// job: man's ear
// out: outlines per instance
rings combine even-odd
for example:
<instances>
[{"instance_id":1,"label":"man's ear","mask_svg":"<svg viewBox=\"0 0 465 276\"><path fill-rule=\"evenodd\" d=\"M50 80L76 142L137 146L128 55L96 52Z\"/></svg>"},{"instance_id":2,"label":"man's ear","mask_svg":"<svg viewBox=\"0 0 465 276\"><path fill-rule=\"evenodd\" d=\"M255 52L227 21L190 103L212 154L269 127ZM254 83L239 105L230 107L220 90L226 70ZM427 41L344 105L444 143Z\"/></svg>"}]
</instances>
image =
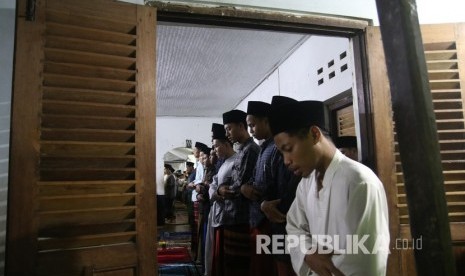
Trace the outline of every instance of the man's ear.
<instances>
[{"instance_id":1,"label":"man's ear","mask_svg":"<svg viewBox=\"0 0 465 276\"><path fill-rule=\"evenodd\" d=\"M321 137L321 133L320 129L316 126L311 126L310 128L310 132L309 132L313 139L315 143L319 141Z\"/></svg>"}]
</instances>

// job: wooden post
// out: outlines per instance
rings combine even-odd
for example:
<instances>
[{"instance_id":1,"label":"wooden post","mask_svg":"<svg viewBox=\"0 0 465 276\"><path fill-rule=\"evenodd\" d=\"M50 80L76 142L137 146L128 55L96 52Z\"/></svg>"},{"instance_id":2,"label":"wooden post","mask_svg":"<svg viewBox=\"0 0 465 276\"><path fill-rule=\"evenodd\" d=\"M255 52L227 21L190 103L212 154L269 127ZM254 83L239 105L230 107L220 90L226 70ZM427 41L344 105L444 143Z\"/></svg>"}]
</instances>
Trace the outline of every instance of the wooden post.
<instances>
[{"instance_id":1,"label":"wooden post","mask_svg":"<svg viewBox=\"0 0 465 276\"><path fill-rule=\"evenodd\" d=\"M394 0L388 1L376 0L391 89L393 111L398 140L407 197L412 239L422 239L422 248L415 249L416 268L418 275L455 275L455 265L451 245L451 239L444 188L444 184L435 118L429 84L424 53L416 8L415 0Z\"/></svg>"}]
</instances>

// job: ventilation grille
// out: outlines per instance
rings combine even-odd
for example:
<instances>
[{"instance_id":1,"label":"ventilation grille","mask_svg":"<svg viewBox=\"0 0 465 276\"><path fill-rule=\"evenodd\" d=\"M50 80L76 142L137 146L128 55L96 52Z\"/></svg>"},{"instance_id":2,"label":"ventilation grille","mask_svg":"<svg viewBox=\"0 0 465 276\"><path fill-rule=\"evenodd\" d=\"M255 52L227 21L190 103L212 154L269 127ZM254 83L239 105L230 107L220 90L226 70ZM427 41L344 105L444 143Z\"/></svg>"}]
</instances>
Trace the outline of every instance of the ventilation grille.
<instances>
[{"instance_id":1,"label":"ventilation grille","mask_svg":"<svg viewBox=\"0 0 465 276\"><path fill-rule=\"evenodd\" d=\"M445 185L446 197L450 222L465 222L465 135L463 109L457 55L457 51L455 42L448 43L437 43L424 45L431 90L437 126ZM401 224L409 224L408 211L402 171L396 134L395 139L396 175L397 179L398 201L398 207Z\"/></svg>"},{"instance_id":2,"label":"ventilation grille","mask_svg":"<svg viewBox=\"0 0 465 276\"><path fill-rule=\"evenodd\" d=\"M334 78L348 69L347 58L347 52L345 51L339 54L338 58L329 60L325 65L325 66L320 67L317 71L317 85L320 86L325 83L325 77L327 81L334 80Z\"/></svg>"},{"instance_id":3,"label":"ventilation grille","mask_svg":"<svg viewBox=\"0 0 465 276\"><path fill-rule=\"evenodd\" d=\"M135 242L136 190L135 138L136 125L135 112L135 84L136 29L134 25L87 16L73 16L48 8L46 16L45 53L43 80L43 91L40 152L39 213L39 230L38 241L39 251L58 250Z\"/></svg>"}]
</instances>

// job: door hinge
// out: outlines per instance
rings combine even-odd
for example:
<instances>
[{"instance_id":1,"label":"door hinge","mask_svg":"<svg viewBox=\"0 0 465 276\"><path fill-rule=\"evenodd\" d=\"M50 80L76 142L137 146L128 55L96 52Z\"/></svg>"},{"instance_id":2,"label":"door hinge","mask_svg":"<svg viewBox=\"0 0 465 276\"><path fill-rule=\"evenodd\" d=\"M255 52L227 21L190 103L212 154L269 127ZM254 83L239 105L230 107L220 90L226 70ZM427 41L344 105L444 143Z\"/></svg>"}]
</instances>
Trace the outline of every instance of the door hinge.
<instances>
[{"instance_id":1,"label":"door hinge","mask_svg":"<svg viewBox=\"0 0 465 276\"><path fill-rule=\"evenodd\" d=\"M26 20L29 21L34 21L35 19L35 18L36 0L27 0L26 13Z\"/></svg>"}]
</instances>

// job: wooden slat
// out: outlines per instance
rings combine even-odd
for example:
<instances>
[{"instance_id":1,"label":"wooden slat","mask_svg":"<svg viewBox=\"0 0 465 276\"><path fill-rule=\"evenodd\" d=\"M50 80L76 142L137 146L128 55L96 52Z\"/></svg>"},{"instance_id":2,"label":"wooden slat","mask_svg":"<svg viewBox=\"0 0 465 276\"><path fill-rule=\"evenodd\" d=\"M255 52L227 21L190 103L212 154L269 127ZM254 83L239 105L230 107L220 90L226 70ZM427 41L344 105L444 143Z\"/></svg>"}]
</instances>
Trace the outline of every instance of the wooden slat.
<instances>
[{"instance_id":1,"label":"wooden slat","mask_svg":"<svg viewBox=\"0 0 465 276\"><path fill-rule=\"evenodd\" d=\"M135 206L135 193L129 193L127 194L98 194L76 195L68 195L46 196L41 196L39 200L39 211L78 210L78 209L97 208L115 207L128 206Z\"/></svg>"},{"instance_id":2,"label":"wooden slat","mask_svg":"<svg viewBox=\"0 0 465 276\"><path fill-rule=\"evenodd\" d=\"M110 156L133 155L135 154L135 143L126 143L104 142L83 142L61 141L41 141L41 156L60 156L64 157L69 156L100 156L105 157Z\"/></svg>"},{"instance_id":3,"label":"wooden slat","mask_svg":"<svg viewBox=\"0 0 465 276\"><path fill-rule=\"evenodd\" d=\"M92 193L93 194L121 193L134 193L136 190L135 186L136 182L135 180L119 180L117 181L62 181L50 182L42 181L38 183L39 193L42 196L74 195L79 195Z\"/></svg>"},{"instance_id":4,"label":"wooden slat","mask_svg":"<svg viewBox=\"0 0 465 276\"><path fill-rule=\"evenodd\" d=\"M135 106L121 105L107 104L97 103L75 102L66 101L44 100L43 103L43 110L44 114L65 115L81 115L109 117L114 117L133 118L135 115Z\"/></svg>"},{"instance_id":5,"label":"wooden slat","mask_svg":"<svg viewBox=\"0 0 465 276\"><path fill-rule=\"evenodd\" d=\"M457 51L454 49L450 50L437 50L425 51L425 56L427 60L448 60L453 59L451 60L457 59Z\"/></svg>"},{"instance_id":6,"label":"wooden slat","mask_svg":"<svg viewBox=\"0 0 465 276\"><path fill-rule=\"evenodd\" d=\"M460 81L456 79L451 79L453 80L430 80L430 88L433 89L455 89L460 88Z\"/></svg>"},{"instance_id":7,"label":"wooden slat","mask_svg":"<svg viewBox=\"0 0 465 276\"><path fill-rule=\"evenodd\" d=\"M107 42L125 45L135 45L135 35L116 32L76 26L61 24L59 23L47 22L46 27L46 35L63 36L82 39L97 41Z\"/></svg>"},{"instance_id":8,"label":"wooden slat","mask_svg":"<svg viewBox=\"0 0 465 276\"><path fill-rule=\"evenodd\" d=\"M427 67L428 71L433 70L444 70L457 69L457 60L436 60L432 61L427 61Z\"/></svg>"},{"instance_id":9,"label":"wooden slat","mask_svg":"<svg viewBox=\"0 0 465 276\"><path fill-rule=\"evenodd\" d=\"M122 220L124 221L103 223L87 224L79 224L79 228L74 225L62 226L58 226L40 229L39 233L39 237L44 238L66 238L79 236L92 235L111 233L130 232L135 230L135 219Z\"/></svg>"},{"instance_id":10,"label":"wooden slat","mask_svg":"<svg viewBox=\"0 0 465 276\"><path fill-rule=\"evenodd\" d=\"M432 70L428 71L428 75L430 80L452 79L458 79L459 75L458 74L458 70L454 69L456 70Z\"/></svg>"},{"instance_id":11,"label":"wooden slat","mask_svg":"<svg viewBox=\"0 0 465 276\"><path fill-rule=\"evenodd\" d=\"M110 31L121 33L134 35L136 31L135 24L114 20L104 20L100 17L97 17L85 15L79 15L69 16L69 14L62 11L56 10L50 8L46 10L46 14L47 22L53 22L84 27Z\"/></svg>"},{"instance_id":12,"label":"wooden slat","mask_svg":"<svg viewBox=\"0 0 465 276\"><path fill-rule=\"evenodd\" d=\"M451 223L450 226L452 239L458 241L464 241L465 239L465 223L461 222L462 223ZM412 238L411 239L410 227L407 225L402 225L401 227L400 236L405 239L411 240Z\"/></svg>"},{"instance_id":13,"label":"wooden slat","mask_svg":"<svg viewBox=\"0 0 465 276\"><path fill-rule=\"evenodd\" d=\"M437 99L433 100L433 103L435 110L446 109L462 109L462 102L460 98L456 99L457 98L453 98L451 99Z\"/></svg>"},{"instance_id":14,"label":"wooden slat","mask_svg":"<svg viewBox=\"0 0 465 276\"><path fill-rule=\"evenodd\" d=\"M116 207L114 208L101 208L89 209L66 211L53 211L39 212L40 222L40 228L46 228L58 226L59 227L67 225L75 225L77 228L79 224L87 224L123 221L127 219L131 219L135 218L136 207Z\"/></svg>"},{"instance_id":15,"label":"wooden slat","mask_svg":"<svg viewBox=\"0 0 465 276\"><path fill-rule=\"evenodd\" d=\"M76 101L100 103L116 104L129 105L134 105L135 101L135 94L131 93L108 91L100 91L85 89L70 88L60 87L44 87L44 99L57 100Z\"/></svg>"},{"instance_id":16,"label":"wooden slat","mask_svg":"<svg viewBox=\"0 0 465 276\"><path fill-rule=\"evenodd\" d=\"M40 179L43 181L69 181L73 180L77 181L94 180L130 180L135 179L135 174L136 170L132 168L123 168L125 169L117 168L107 168L103 169L40 169Z\"/></svg>"},{"instance_id":17,"label":"wooden slat","mask_svg":"<svg viewBox=\"0 0 465 276\"><path fill-rule=\"evenodd\" d=\"M92 116L82 116L46 115L42 115L42 127L49 128L60 128L69 129L71 125L73 128L80 129L84 128L87 129L97 129L120 130L133 130L135 127L135 119L129 118L115 118Z\"/></svg>"},{"instance_id":18,"label":"wooden slat","mask_svg":"<svg viewBox=\"0 0 465 276\"><path fill-rule=\"evenodd\" d=\"M65 37L51 35L47 35L47 38L45 42L45 47L51 49L73 50L80 52L87 52L99 54L104 54L113 56L117 56L135 58L135 46L131 45L127 45L119 44L108 42L100 42L96 41L77 38Z\"/></svg>"},{"instance_id":19,"label":"wooden slat","mask_svg":"<svg viewBox=\"0 0 465 276\"><path fill-rule=\"evenodd\" d=\"M134 142L135 138L135 130L110 130L102 129L104 130L94 129L64 129L42 128L41 139L45 141L87 141L92 142L96 141L117 142Z\"/></svg>"},{"instance_id":20,"label":"wooden slat","mask_svg":"<svg viewBox=\"0 0 465 276\"><path fill-rule=\"evenodd\" d=\"M456 43L453 41L447 41L445 42L426 43L424 44L424 48L426 52L432 51L436 51L455 50L456 48ZM426 37L422 38L425 39L425 38Z\"/></svg>"},{"instance_id":21,"label":"wooden slat","mask_svg":"<svg viewBox=\"0 0 465 276\"><path fill-rule=\"evenodd\" d=\"M114 233L96 235L82 236L70 238L63 238L57 239L53 238L49 239L39 239L39 251L47 250L66 249L74 249L83 247L96 246L116 244L129 243L135 243L136 234L135 230L134 232Z\"/></svg>"},{"instance_id":22,"label":"wooden slat","mask_svg":"<svg viewBox=\"0 0 465 276\"><path fill-rule=\"evenodd\" d=\"M63 250L43 251L38 253L38 264L35 270L35 275L41 276L60 275L82 275L84 270L83 263L96 268L117 266L121 266L125 264L129 265L137 263L137 249L135 244L129 243L119 245L85 248L73 250Z\"/></svg>"},{"instance_id":23,"label":"wooden slat","mask_svg":"<svg viewBox=\"0 0 465 276\"><path fill-rule=\"evenodd\" d=\"M81 157L75 156L57 157L53 157L43 156L41 159L41 168L45 169L60 168L122 168L135 168L135 155L126 155L124 156L103 156Z\"/></svg>"},{"instance_id":24,"label":"wooden slat","mask_svg":"<svg viewBox=\"0 0 465 276\"><path fill-rule=\"evenodd\" d=\"M113 67L119 69L123 69L134 70L135 62L134 58L126 57L122 57L103 54L86 52L71 50L65 50L49 48L45 48L45 57L47 61L59 62L88 65L108 67Z\"/></svg>"},{"instance_id":25,"label":"wooden slat","mask_svg":"<svg viewBox=\"0 0 465 276\"><path fill-rule=\"evenodd\" d=\"M76 5L75 0L61 0L59 1L53 1L47 2L47 10L59 11L74 16L79 14L88 17L93 17L100 18L100 20L123 22L135 25L137 24L137 14L135 6L127 3L123 3L112 1L79 1L79 5Z\"/></svg>"},{"instance_id":26,"label":"wooden slat","mask_svg":"<svg viewBox=\"0 0 465 276\"><path fill-rule=\"evenodd\" d=\"M44 85L54 87L66 87L82 89L103 90L117 91L126 92L133 92L135 89L135 82L129 81L108 80L104 79L92 78L78 77L62 75L45 73L44 78Z\"/></svg>"},{"instance_id":27,"label":"wooden slat","mask_svg":"<svg viewBox=\"0 0 465 276\"><path fill-rule=\"evenodd\" d=\"M48 73L62 75L75 76L96 78L127 81L134 81L136 72L133 70L118 69L110 67L104 67L83 65L67 63L50 62L46 62L44 66L44 71Z\"/></svg>"}]
</instances>

